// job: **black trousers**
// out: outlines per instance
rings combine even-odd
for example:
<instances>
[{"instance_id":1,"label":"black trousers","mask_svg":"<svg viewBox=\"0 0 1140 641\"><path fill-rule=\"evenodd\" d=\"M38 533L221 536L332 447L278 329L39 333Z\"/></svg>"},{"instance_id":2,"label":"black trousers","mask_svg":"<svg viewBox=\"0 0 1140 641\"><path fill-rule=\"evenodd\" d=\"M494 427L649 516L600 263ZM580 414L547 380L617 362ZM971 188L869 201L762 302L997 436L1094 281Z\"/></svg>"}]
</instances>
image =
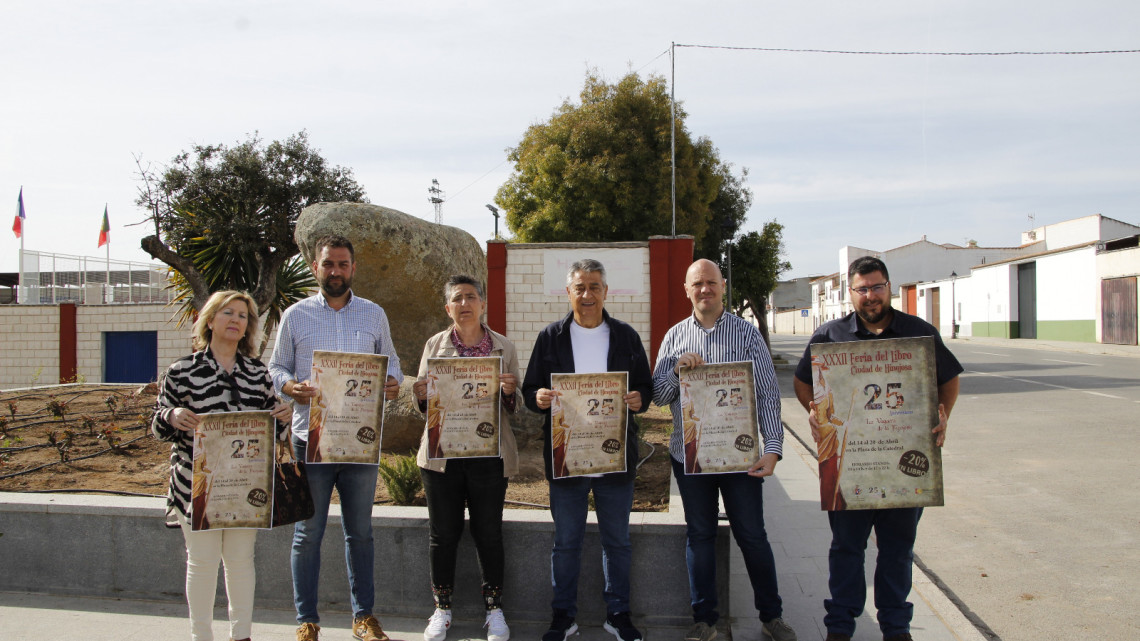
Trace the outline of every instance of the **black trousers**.
<instances>
[{"instance_id":1,"label":"black trousers","mask_svg":"<svg viewBox=\"0 0 1140 641\"><path fill-rule=\"evenodd\" d=\"M464 525L464 508L469 512L471 534L475 544L482 578L482 591L487 607L499 607L504 575L504 550L502 532L503 507L508 480L503 474L502 458L449 459L444 473L420 469L426 496L429 516L429 563L433 592L440 607L450 607L450 593L454 586L457 549Z\"/></svg>"}]
</instances>

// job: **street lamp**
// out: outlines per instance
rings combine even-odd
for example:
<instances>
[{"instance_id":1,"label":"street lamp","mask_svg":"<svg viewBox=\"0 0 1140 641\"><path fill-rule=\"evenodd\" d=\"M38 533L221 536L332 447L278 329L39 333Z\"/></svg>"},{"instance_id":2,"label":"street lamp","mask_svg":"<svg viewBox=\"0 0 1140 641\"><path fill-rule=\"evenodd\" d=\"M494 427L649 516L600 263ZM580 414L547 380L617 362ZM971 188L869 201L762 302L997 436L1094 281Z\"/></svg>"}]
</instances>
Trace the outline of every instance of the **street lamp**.
<instances>
[{"instance_id":1,"label":"street lamp","mask_svg":"<svg viewBox=\"0 0 1140 641\"><path fill-rule=\"evenodd\" d=\"M490 204L486 204L486 208L490 210L495 219L495 226L494 231L495 235L495 239L499 239L498 227L499 215L499 209Z\"/></svg>"},{"instance_id":2,"label":"street lamp","mask_svg":"<svg viewBox=\"0 0 1140 641\"><path fill-rule=\"evenodd\" d=\"M957 321L956 298L956 280L958 276L954 270L950 275L952 282L952 333L951 338L956 340L958 325Z\"/></svg>"}]
</instances>

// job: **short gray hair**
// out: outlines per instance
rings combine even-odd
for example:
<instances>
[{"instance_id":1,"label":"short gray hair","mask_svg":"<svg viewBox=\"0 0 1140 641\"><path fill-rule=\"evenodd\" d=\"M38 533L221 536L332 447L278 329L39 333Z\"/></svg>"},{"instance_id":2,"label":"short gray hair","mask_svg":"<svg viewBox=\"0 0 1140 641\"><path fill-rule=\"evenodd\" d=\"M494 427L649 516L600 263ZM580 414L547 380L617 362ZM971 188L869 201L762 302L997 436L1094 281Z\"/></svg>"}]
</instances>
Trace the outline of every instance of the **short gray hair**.
<instances>
[{"instance_id":1,"label":"short gray hair","mask_svg":"<svg viewBox=\"0 0 1140 641\"><path fill-rule=\"evenodd\" d=\"M458 274L450 277L444 286L445 302L449 302L454 289L460 285L469 285L474 287L480 300L485 300L484 290L481 282L475 278L471 276L463 274Z\"/></svg>"},{"instance_id":2,"label":"short gray hair","mask_svg":"<svg viewBox=\"0 0 1140 641\"><path fill-rule=\"evenodd\" d=\"M606 270L602 263L594 259L582 259L572 263L568 268L567 277L567 286L571 286L575 274L580 273L600 273L602 285L608 287L606 280Z\"/></svg>"}]
</instances>

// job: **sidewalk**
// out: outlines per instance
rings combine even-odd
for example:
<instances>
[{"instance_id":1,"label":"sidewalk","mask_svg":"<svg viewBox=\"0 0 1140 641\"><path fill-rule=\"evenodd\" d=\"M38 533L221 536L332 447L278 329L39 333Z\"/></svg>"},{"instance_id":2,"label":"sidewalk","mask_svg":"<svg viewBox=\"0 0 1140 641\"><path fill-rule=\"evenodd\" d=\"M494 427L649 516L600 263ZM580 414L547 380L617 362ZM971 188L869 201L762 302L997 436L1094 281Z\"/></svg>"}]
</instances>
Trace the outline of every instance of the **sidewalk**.
<instances>
[{"instance_id":1,"label":"sidewalk","mask_svg":"<svg viewBox=\"0 0 1140 641\"><path fill-rule=\"evenodd\" d=\"M826 513L820 510L817 467L814 457L795 436L810 440L806 414L794 399L784 398L782 411L786 429L783 459L776 469L775 479L764 482L765 520L776 563L785 619L796 630L799 641L820 641L825 638L823 600L827 597L829 530ZM914 604L913 635L918 641L984 641L984 637L927 577L918 567L914 568L914 587L909 600ZM731 591L733 617L732 626L733 640L744 641L767 639L761 630L757 612L752 604L752 591L738 548L733 544ZM868 545L867 576L867 610L858 620L854 641L879 641L882 637L874 614L872 578L876 545L871 541Z\"/></svg>"},{"instance_id":2,"label":"sidewalk","mask_svg":"<svg viewBox=\"0 0 1140 641\"><path fill-rule=\"evenodd\" d=\"M1030 349L1040 349L1073 353L1102 354L1116 356L1140 357L1140 346L1068 341L1041 340L1035 339L1012 339L985 337L960 336L954 339L943 337L945 341L952 351L955 343L972 343L978 345L988 345L996 347L1004 347Z\"/></svg>"},{"instance_id":3,"label":"sidewalk","mask_svg":"<svg viewBox=\"0 0 1140 641\"><path fill-rule=\"evenodd\" d=\"M825 513L818 509L818 485L815 460L795 437L806 435L806 415L794 400L784 399L783 413L789 427L784 446L784 459L776 469L776 478L765 483L765 516L778 570L785 619L795 628L801 641L822 641L827 633L822 626L823 602L827 592L827 557L830 535ZM189 625L184 604L6 593L0 593L0 616L6 641L29 641L54 638L140 640L188 638ZM911 600L916 608L912 631L916 639L927 641L983 641L983 637L965 618L917 567ZM752 592L737 546L731 545L731 638L737 641L759 641L766 639L752 604ZM255 611L253 637L259 641L293 641L296 624L293 611L262 609ZM429 611L425 610L423 618L380 617L386 631L394 641L420 641ZM348 641L352 639L348 613L330 612L326 613L321 639ZM881 638L873 611L873 589L868 587L868 604L872 610L859 618L855 641L876 641ZM448 637L452 641L485 638L481 620L456 620ZM538 641L547 623L511 621L509 608L507 613L514 640ZM578 641L613 641L598 622L582 620ZM686 630L677 628L643 628L647 640L680 641ZM229 638L224 606L215 610L215 637L222 641ZM868 572L873 570L874 544L869 549ZM659 586L633 585L633 590L658 590ZM667 586L670 591L688 586ZM722 620L722 637L728 631Z\"/></svg>"}]
</instances>

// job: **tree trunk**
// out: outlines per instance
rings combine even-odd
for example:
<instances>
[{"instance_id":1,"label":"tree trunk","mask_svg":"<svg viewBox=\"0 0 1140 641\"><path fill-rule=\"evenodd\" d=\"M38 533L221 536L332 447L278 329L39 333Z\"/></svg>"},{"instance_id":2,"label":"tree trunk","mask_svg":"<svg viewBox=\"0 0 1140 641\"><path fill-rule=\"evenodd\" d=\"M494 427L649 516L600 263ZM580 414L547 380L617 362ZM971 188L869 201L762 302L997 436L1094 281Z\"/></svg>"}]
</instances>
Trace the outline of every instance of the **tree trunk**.
<instances>
[{"instance_id":1,"label":"tree trunk","mask_svg":"<svg viewBox=\"0 0 1140 641\"><path fill-rule=\"evenodd\" d=\"M766 309L758 310L756 305L750 300L748 304L754 316L757 320L758 328L770 352L771 345L766 315ZM762 299L766 301L766 297Z\"/></svg>"},{"instance_id":2,"label":"tree trunk","mask_svg":"<svg viewBox=\"0 0 1140 641\"><path fill-rule=\"evenodd\" d=\"M155 235L145 237L141 241L141 248L154 258L163 262L180 273L190 287L193 293L193 297L190 303L196 311L202 309L208 299L210 294L208 286L202 276L195 267L191 260L178 254L172 250Z\"/></svg>"}]
</instances>

